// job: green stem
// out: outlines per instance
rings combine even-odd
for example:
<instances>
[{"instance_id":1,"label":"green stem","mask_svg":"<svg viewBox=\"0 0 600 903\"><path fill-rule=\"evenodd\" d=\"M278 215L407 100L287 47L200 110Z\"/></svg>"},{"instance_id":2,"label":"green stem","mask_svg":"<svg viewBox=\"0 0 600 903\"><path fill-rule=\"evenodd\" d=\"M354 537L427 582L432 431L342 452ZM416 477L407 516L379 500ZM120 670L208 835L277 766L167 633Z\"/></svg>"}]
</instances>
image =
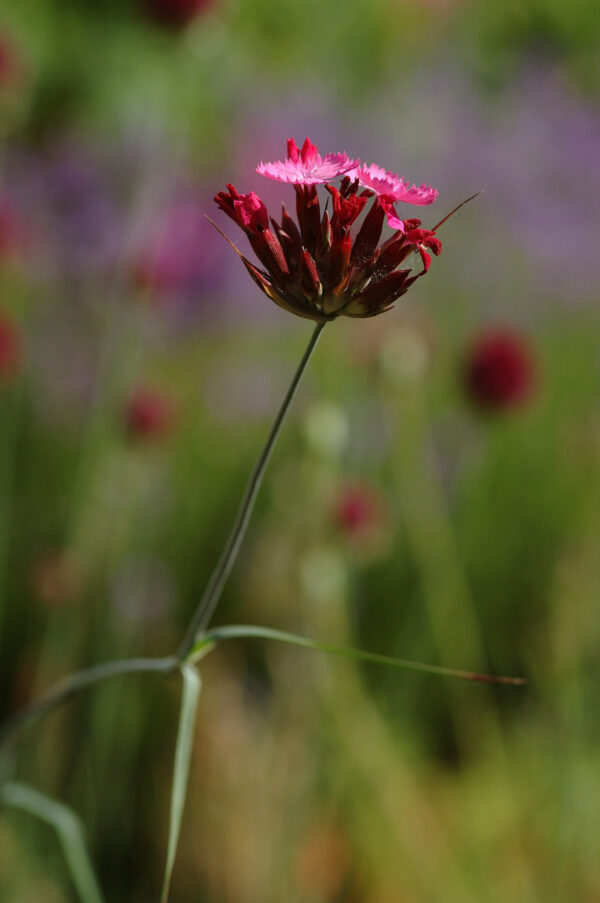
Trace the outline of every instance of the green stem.
<instances>
[{"instance_id":1,"label":"green stem","mask_svg":"<svg viewBox=\"0 0 600 903\"><path fill-rule=\"evenodd\" d=\"M179 663L174 656L163 658L141 658L121 660L100 664L74 673L62 679L32 703L17 713L3 725L0 734L0 745L5 745L29 723L37 720L78 692L95 684L104 679L125 674L156 672L170 674L178 669Z\"/></svg>"},{"instance_id":2,"label":"green stem","mask_svg":"<svg viewBox=\"0 0 600 903\"><path fill-rule=\"evenodd\" d=\"M229 538L205 592L194 614L185 637L176 656L161 658L141 658L121 660L100 664L74 673L62 679L36 700L17 713L0 728L0 746L6 754L9 743L28 724L41 718L72 696L104 679L125 674L154 672L168 674L177 670L188 657L200 633L211 618L219 599L226 580L237 557L263 476L273 448L289 406L326 322L322 321L316 325L279 410L249 482ZM207 644L202 654L207 654L211 647ZM201 657L196 653L195 660Z\"/></svg>"},{"instance_id":3,"label":"green stem","mask_svg":"<svg viewBox=\"0 0 600 903\"><path fill-rule=\"evenodd\" d=\"M368 663L377 664L398 669L463 680L517 686L523 686L526 681L519 677L501 676L417 662L385 655L313 640L302 636L264 627L252 625L229 625L211 629L198 641L190 655L189 660L194 661L210 652L219 641L240 638L256 638L272 640Z\"/></svg>"},{"instance_id":4,"label":"green stem","mask_svg":"<svg viewBox=\"0 0 600 903\"><path fill-rule=\"evenodd\" d=\"M239 553L264 473L287 411L303 374L315 348L326 321L321 321L316 324L308 344L281 405L251 476L227 542L219 559L200 602L193 616L177 654L178 661L185 661L200 634L209 622L217 605L227 579Z\"/></svg>"}]
</instances>

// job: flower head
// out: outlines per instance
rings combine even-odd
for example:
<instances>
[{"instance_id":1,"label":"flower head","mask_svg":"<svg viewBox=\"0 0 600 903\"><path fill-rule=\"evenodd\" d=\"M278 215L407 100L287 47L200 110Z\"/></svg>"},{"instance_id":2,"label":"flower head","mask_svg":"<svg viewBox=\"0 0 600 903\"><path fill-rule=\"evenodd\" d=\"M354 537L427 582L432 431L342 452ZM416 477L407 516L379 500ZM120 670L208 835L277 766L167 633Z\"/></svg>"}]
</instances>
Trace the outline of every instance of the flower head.
<instances>
[{"instance_id":1,"label":"flower head","mask_svg":"<svg viewBox=\"0 0 600 903\"><path fill-rule=\"evenodd\" d=\"M300 316L318 321L334 319L338 316L370 317L389 309L430 266L428 249L438 256L442 247L433 230L424 229L419 219L399 220L393 210L394 194L377 195L358 226L358 221L374 194L371 188L360 189L360 167L345 154L320 155L307 138L300 151L291 138L288 142L288 160L281 163L260 165L257 171L272 178L294 183L297 223L283 205L280 222L269 216L265 205L255 193L241 194L231 184L214 198L216 203L245 233L259 261L259 267L239 254L250 275L265 294L281 307ZM396 195L425 197L425 189L408 188L399 178L384 173ZM394 215L395 232L387 241L379 245L386 216ZM322 181L329 195L328 202L322 213L316 185ZM419 253L423 265L421 270L413 271L412 264L414 252ZM339 187L330 183L336 176L341 176ZM380 168L369 167L374 179Z\"/></svg>"},{"instance_id":2,"label":"flower head","mask_svg":"<svg viewBox=\"0 0 600 903\"><path fill-rule=\"evenodd\" d=\"M496 328L476 337L467 352L464 364L463 375L464 386L471 400L482 409L491 410L506 410L520 405L530 397L535 383L535 368L532 350L524 337L514 330L506 328Z\"/></svg>"},{"instance_id":3,"label":"flower head","mask_svg":"<svg viewBox=\"0 0 600 903\"><path fill-rule=\"evenodd\" d=\"M255 168L258 173L274 180L301 185L313 185L330 181L356 167L360 161L350 159L346 153L329 153L323 157L318 153L318 149L307 138L300 150L293 139L288 139L287 146L288 155L286 160L269 163L261 163Z\"/></svg>"}]
</instances>

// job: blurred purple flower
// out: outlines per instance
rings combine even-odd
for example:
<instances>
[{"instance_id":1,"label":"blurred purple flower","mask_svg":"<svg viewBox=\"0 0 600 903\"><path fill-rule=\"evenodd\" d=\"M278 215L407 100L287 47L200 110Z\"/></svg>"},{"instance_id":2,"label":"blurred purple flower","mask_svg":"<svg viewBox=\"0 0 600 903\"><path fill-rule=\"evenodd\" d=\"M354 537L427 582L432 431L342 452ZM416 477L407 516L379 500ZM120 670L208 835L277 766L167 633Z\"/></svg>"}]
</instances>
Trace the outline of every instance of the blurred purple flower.
<instances>
[{"instance_id":1,"label":"blurred purple flower","mask_svg":"<svg viewBox=\"0 0 600 903\"><path fill-rule=\"evenodd\" d=\"M208 314L214 316L219 314L219 302L224 286L226 265L225 261L226 245L206 218L207 201L196 188L178 192L171 204L161 211L144 230L146 236L138 242L138 250L133 254L132 274L136 283L146 294L153 306L185 324L197 317Z\"/></svg>"},{"instance_id":2,"label":"blurred purple flower","mask_svg":"<svg viewBox=\"0 0 600 903\"><path fill-rule=\"evenodd\" d=\"M119 259L122 244L125 215L124 199L113 196L114 188L95 155L72 145L59 145L43 153L15 150L9 158L7 166L9 183L16 205L36 235L36 253L32 257L32 267L43 270L38 275L45 277L87 278L110 273Z\"/></svg>"},{"instance_id":3,"label":"blurred purple flower","mask_svg":"<svg viewBox=\"0 0 600 903\"><path fill-rule=\"evenodd\" d=\"M415 178L446 186L438 202L447 208L479 189L485 194L462 215L462 236L471 236L476 253L453 253L451 236L447 245L448 271L443 276L468 296L479 295L489 310L523 307L523 294L529 297L528 307L550 301L572 303L596 298L599 275L595 247L600 228L600 206L589 201L600 191L600 124L595 101L577 90L560 70L533 59L504 88L488 92L467 72L444 60L434 67L429 64L382 90L377 102L352 119L332 94L297 88L255 101L250 99L242 128L246 140L235 144L241 159L228 170L234 183L253 158L263 159L281 131L310 133L320 145L351 147L360 157L377 157L383 165L408 172ZM244 189L258 191L270 210L276 199L254 179L244 179Z\"/></svg>"},{"instance_id":4,"label":"blurred purple flower","mask_svg":"<svg viewBox=\"0 0 600 903\"><path fill-rule=\"evenodd\" d=\"M498 272L500 279L494 279L496 295L506 292L507 282L515 269L531 276L528 294L547 303L548 299L570 302L593 297L597 286L596 237L600 232L600 207L589 200L600 191L600 123L595 103L576 91L558 71L532 63L501 92L487 96L459 74L440 73L421 82L419 103L439 108L438 141L444 148L443 154L431 155L432 175L441 182L458 186L458 192L482 189L486 192L477 205L477 255L462 259L465 282L491 285L490 272ZM498 264L498 246L504 260L511 259L510 267Z\"/></svg>"}]
</instances>

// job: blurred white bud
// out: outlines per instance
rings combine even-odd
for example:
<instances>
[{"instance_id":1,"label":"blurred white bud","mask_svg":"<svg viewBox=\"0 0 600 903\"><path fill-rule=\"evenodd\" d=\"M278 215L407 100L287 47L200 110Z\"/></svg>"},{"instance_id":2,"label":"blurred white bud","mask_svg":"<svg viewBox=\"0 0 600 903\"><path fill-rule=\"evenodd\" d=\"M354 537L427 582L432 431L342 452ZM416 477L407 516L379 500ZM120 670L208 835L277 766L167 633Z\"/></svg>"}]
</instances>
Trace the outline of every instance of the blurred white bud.
<instances>
[{"instance_id":1,"label":"blurred white bud","mask_svg":"<svg viewBox=\"0 0 600 903\"><path fill-rule=\"evenodd\" d=\"M417 323L405 322L398 328L392 331L382 339L379 354L379 363L383 378L393 384L421 381L425 376L430 362L430 350L427 338Z\"/></svg>"},{"instance_id":2,"label":"blurred white bud","mask_svg":"<svg viewBox=\"0 0 600 903\"><path fill-rule=\"evenodd\" d=\"M304 418L303 427L305 440L310 450L314 453L327 458L336 458L340 456L346 447L349 436L349 426L347 418L342 408L331 402L322 401L311 405Z\"/></svg>"},{"instance_id":3,"label":"blurred white bud","mask_svg":"<svg viewBox=\"0 0 600 903\"><path fill-rule=\"evenodd\" d=\"M347 587L347 572L344 558L337 550L325 547L319 547L310 550L305 554L300 564L300 581L303 593L311 603L324 605L328 603L335 602L344 597Z\"/></svg>"}]
</instances>

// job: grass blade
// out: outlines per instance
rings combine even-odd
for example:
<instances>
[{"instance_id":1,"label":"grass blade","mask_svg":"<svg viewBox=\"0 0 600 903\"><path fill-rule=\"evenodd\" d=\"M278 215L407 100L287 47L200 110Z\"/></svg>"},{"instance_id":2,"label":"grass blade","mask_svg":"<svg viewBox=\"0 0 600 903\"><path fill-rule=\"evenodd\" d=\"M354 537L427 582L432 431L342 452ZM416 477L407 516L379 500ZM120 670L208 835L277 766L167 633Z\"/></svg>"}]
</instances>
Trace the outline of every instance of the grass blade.
<instances>
[{"instance_id":1,"label":"grass blade","mask_svg":"<svg viewBox=\"0 0 600 903\"><path fill-rule=\"evenodd\" d=\"M201 686L200 675L192 664L184 664L181 669L183 680L183 690L174 762L173 781L171 795L167 857L160 903L167 903L172 874L178 843L185 800L198 702Z\"/></svg>"},{"instance_id":2,"label":"grass blade","mask_svg":"<svg viewBox=\"0 0 600 903\"><path fill-rule=\"evenodd\" d=\"M45 822L54 828L62 848L72 881L81 903L104 903L104 899L90 860L85 843L83 826L79 818L69 807L46 796L28 785L17 782L8 782L2 790L1 797L5 804L23 810Z\"/></svg>"},{"instance_id":3,"label":"grass blade","mask_svg":"<svg viewBox=\"0 0 600 903\"><path fill-rule=\"evenodd\" d=\"M210 630L197 642L190 653L189 660L196 660L207 652L207 647L211 648L220 640L239 638L259 638L292 644L313 650L369 663L377 664L399 669L471 681L516 685L525 685L525 678L497 676L421 663L316 641L297 635L264 627L245 625L231 625Z\"/></svg>"}]
</instances>

